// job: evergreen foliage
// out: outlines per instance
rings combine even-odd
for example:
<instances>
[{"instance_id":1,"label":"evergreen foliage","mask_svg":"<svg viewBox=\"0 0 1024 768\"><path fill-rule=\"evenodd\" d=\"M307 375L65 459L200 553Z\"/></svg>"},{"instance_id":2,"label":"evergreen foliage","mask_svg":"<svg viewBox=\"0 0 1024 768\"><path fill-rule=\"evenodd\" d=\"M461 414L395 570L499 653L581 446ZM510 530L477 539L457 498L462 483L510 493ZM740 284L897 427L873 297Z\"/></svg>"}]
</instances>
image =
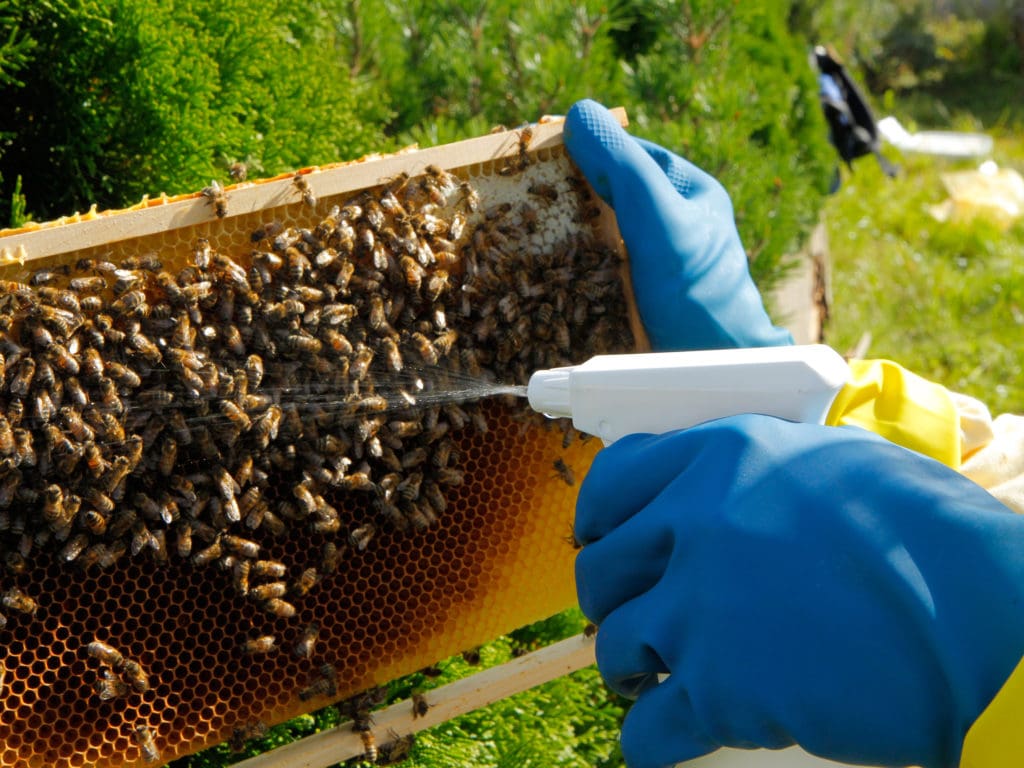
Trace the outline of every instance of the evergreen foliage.
<instances>
[{"instance_id":1,"label":"evergreen foliage","mask_svg":"<svg viewBox=\"0 0 1024 768\"><path fill-rule=\"evenodd\" d=\"M0 135L6 136L0 169L5 180L0 197L9 200L15 179L21 176L30 211L38 218L52 218L96 203L105 208L123 206L147 194L188 192L226 175L227 166L236 160L249 162L258 173L273 174L316 163L355 157L379 147L383 140L377 126L384 115L376 101L364 99L360 90L336 64L327 32L314 26L304 5L279 2L255 5L247 0L164 3L154 0L43 0L15 8L20 29L33 43L15 81L1 83Z\"/></svg>"}]
</instances>

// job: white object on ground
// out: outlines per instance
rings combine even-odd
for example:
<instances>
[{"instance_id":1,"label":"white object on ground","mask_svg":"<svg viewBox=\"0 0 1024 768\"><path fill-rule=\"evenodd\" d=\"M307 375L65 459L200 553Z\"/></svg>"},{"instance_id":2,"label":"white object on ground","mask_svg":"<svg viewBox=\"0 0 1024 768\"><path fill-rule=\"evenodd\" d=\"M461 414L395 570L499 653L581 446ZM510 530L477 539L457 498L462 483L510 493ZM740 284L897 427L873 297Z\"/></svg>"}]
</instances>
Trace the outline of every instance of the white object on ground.
<instances>
[{"instance_id":1,"label":"white object on ground","mask_svg":"<svg viewBox=\"0 0 1024 768\"><path fill-rule=\"evenodd\" d=\"M1024 213L1024 176L1012 169L1000 169L993 161L985 161L978 169L953 172L942 174L941 179L949 194L949 199L928 209L933 217L940 221L956 221L969 220L978 214L987 217L1005 230Z\"/></svg>"},{"instance_id":2,"label":"white object on ground","mask_svg":"<svg viewBox=\"0 0 1024 768\"><path fill-rule=\"evenodd\" d=\"M888 116L877 122L878 132L884 140L901 151L955 158L972 158L988 156L992 151L993 141L991 137L982 133L976 133L945 131L922 131L911 134L894 116Z\"/></svg>"}]
</instances>

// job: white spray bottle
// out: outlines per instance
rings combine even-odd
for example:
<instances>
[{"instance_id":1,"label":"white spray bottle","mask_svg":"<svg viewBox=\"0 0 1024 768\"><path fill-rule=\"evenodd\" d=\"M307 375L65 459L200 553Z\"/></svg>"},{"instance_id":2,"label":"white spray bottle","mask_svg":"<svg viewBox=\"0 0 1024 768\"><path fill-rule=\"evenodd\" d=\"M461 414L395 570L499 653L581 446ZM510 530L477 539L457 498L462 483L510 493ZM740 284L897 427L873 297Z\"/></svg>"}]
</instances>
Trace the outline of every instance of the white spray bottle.
<instances>
[{"instance_id":1,"label":"white spray bottle","mask_svg":"<svg viewBox=\"0 0 1024 768\"><path fill-rule=\"evenodd\" d=\"M825 344L723 350L612 355L597 356L580 365L537 371L530 378L526 394L532 408L551 417L570 417L576 429L599 437L608 444L629 433L662 433L729 416L750 413L768 415L799 422L823 423L835 397L849 379L850 370L841 356Z\"/></svg>"}]
</instances>

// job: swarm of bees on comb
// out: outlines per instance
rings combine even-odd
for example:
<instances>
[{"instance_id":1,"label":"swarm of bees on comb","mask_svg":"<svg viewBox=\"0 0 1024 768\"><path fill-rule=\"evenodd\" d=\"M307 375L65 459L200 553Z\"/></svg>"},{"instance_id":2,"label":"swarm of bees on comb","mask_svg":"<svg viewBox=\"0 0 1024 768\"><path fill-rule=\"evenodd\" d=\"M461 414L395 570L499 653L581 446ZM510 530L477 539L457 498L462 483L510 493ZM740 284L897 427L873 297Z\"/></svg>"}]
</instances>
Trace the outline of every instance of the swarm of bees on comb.
<instances>
[{"instance_id":1,"label":"swarm of bees on comb","mask_svg":"<svg viewBox=\"0 0 1024 768\"><path fill-rule=\"evenodd\" d=\"M458 435L488 432L487 409L465 396L483 383L525 384L532 370L580 362L591 355L632 349L618 252L577 234L601 213L591 192L577 175L527 179L527 136L518 155L497 171L494 181L524 176L514 199L489 200L487 178L465 179L432 166L419 176L400 175L328 207L308 229L267 220L253 231L246 252L224 252L196 237L182 267L166 267L159 252L114 262L96 258L38 269L19 281L0 281L0 552L5 572L1 623L29 620L43 598L26 578L41 560L90 573L114 569L128 561L227 574L238 599L252 614L253 633L233 640L238 659L256 659L284 648L298 659L312 660L322 627L295 617L308 595L373 548L381 535L418 535L445 524L451 498L466 480ZM97 697L107 702L150 690L140 663L94 638L85 638ZM297 569L271 556L276 541L312 536L319 542L315 564ZM319 671L295 692L303 701L337 695L337 673L331 664L316 664ZM124 726L144 762L162 760L153 732L141 721ZM571 238L545 214L554 203L575 211ZM219 217L228 211L231 197L221 187L204 192ZM525 426L542 420L514 397L504 403ZM298 624L286 633L260 633L261 617ZM322 206L299 175L295 192L312 212ZM570 484L571 472L559 457L554 468ZM576 437L565 422L565 447Z\"/></svg>"}]
</instances>

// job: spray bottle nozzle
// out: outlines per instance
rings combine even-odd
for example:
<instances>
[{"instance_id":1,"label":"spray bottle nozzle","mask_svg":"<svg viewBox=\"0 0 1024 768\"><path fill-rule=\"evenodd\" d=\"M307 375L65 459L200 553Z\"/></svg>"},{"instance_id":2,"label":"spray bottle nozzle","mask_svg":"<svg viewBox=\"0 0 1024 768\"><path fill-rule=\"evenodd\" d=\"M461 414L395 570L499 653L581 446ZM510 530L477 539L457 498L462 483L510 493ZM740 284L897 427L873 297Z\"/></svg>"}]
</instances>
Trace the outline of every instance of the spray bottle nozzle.
<instances>
[{"instance_id":1,"label":"spray bottle nozzle","mask_svg":"<svg viewBox=\"0 0 1024 768\"><path fill-rule=\"evenodd\" d=\"M570 390L570 377L573 367L563 367L537 371L530 378L527 389L527 395L531 408L552 418L567 417L572 417Z\"/></svg>"}]
</instances>

